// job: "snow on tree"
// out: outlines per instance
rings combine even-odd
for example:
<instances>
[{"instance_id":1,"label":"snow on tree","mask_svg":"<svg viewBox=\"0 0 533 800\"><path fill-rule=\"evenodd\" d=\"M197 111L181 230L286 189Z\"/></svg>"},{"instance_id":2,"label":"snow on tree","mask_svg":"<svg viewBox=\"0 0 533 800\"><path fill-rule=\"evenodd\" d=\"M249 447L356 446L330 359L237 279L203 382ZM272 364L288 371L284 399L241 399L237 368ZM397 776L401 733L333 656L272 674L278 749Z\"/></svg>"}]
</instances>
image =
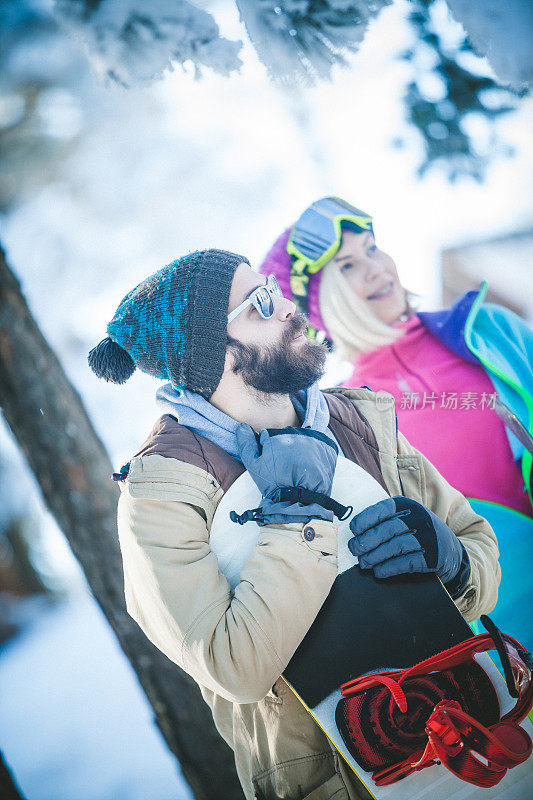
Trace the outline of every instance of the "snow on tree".
<instances>
[{"instance_id":1,"label":"snow on tree","mask_svg":"<svg viewBox=\"0 0 533 800\"><path fill-rule=\"evenodd\" d=\"M346 65L345 52L356 52L363 40L369 23L391 0L312 0L235 0L242 20L261 61L265 64L271 78L291 81L301 79L308 82L329 77L333 64Z\"/></svg>"},{"instance_id":2,"label":"snow on tree","mask_svg":"<svg viewBox=\"0 0 533 800\"><path fill-rule=\"evenodd\" d=\"M125 86L149 83L175 64L194 63L197 75L203 66L225 75L240 68L239 50L242 42L232 42L220 36L218 27L212 15L187 0L153 0L148 4L140 0L55 0L56 9L84 41L97 71ZM271 78L285 80L303 80L308 83L329 77L333 64L346 65L345 53L357 51L364 38L369 23L390 0L236 0L242 21L261 61L265 64Z\"/></svg>"},{"instance_id":3,"label":"snow on tree","mask_svg":"<svg viewBox=\"0 0 533 800\"><path fill-rule=\"evenodd\" d=\"M85 41L97 69L124 86L149 83L175 64L193 63L197 75L204 66L226 75L240 68L238 53L242 44L221 37L213 15L188 0L97 0L55 0L55 5L61 17L70 23ZM365 36L370 22L393 0L235 0L243 24L254 47L272 79L293 82L311 83L330 77L332 65L346 65L346 55L357 51ZM533 30L533 2L526 0L446 0L453 15L462 24L477 54L488 58L499 80L517 86L533 81L533 50L530 43Z\"/></svg>"},{"instance_id":4,"label":"snow on tree","mask_svg":"<svg viewBox=\"0 0 533 800\"><path fill-rule=\"evenodd\" d=\"M239 69L241 62L238 55L242 42L232 42L220 36L219 28L212 15L186 0L153 0L148 4L140 0L56 0L56 8L60 15L86 43L97 71L126 87L136 84L144 85L159 77L176 63L182 65L191 61L198 76L203 66L224 75Z\"/></svg>"},{"instance_id":5,"label":"snow on tree","mask_svg":"<svg viewBox=\"0 0 533 800\"><path fill-rule=\"evenodd\" d=\"M461 22L474 48L479 55L487 57L495 73L500 81L516 85L533 83L533 4L532 0L461 0L446 0L455 19Z\"/></svg>"},{"instance_id":6,"label":"snow on tree","mask_svg":"<svg viewBox=\"0 0 533 800\"><path fill-rule=\"evenodd\" d=\"M0 209L6 208L20 188L21 175L28 189L49 176L69 147L86 111L80 106L81 86L90 82L83 51L74 37L59 33L52 43L48 41L51 29L57 30L58 18L65 19L84 37L94 65L113 82L134 88L163 75L172 64L193 65L197 73L209 63L208 54L225 53L218 70L227 75L231 68L239 70L238 43L223 39L215 22L208 12L182 0L156 0L142 9L140 0L7 0L0 7L0 62L2 67L3 115L10 118L0 131L0 150L9 150L11 163L0 168ZM446 171L451 180L467 175L481 181L495 156L509 156L513 149L501 140L497 124L500 117L518 107L518 93L504 89L491 75L486 60L475 56L460 23L452 20L448 0L413 0L401 4L413 31L412 43L400 53L394 36L384 41L384 49L408 62L412 68L403 97L407 120L421 135L426 155L418 174L436 166ZM333 64L348 64L348 54L356 49L373 17L389 0L377 5L366 0L237 0L242 22L271 76L292 85L297 99L303 85L330 76ZM57 105L61 105L62 130L45 137L39 135L44 117L55 120ZM208 8L220 13L221 5L209 0L194 0ZM409 136L394 132L394 143L401 147ZM14 162L21 162L20 176L9 178ZM74 64L66 67L65 52L75 51ZM298 99L291 103L293 115L297 112ZM520 4L519 0L511 0L510 8ZM50 16L51 7L60 12ZM506 27L498 36L507 36ZM40 160L39 169L31 168ZM42 58L44 50L51 58Z\"/></svg>"},{"instance_id":7,"label":"snow on tree","mask_svg":"<svg viewBox=\"0 0 533 800\"><path fill-rule=\"evenodd\" d=\"M408 120L421 136L424 144L425 157L417 172L422 177L430 167L437 165L444 168L451 182L466 175L482 182L487 167L496 155L512 155L512 149L500 140L495 123L504 115L516 109L519 93L500 85L490 76L486 62L475 54L460 24L452 19L444 0L411 0L407 18L413 32L412 45L399 56L412 66L412 77L407 85L404 100ZM394 142L400 147L403 143L399 136Z\"/></svg>"}]
</instances>

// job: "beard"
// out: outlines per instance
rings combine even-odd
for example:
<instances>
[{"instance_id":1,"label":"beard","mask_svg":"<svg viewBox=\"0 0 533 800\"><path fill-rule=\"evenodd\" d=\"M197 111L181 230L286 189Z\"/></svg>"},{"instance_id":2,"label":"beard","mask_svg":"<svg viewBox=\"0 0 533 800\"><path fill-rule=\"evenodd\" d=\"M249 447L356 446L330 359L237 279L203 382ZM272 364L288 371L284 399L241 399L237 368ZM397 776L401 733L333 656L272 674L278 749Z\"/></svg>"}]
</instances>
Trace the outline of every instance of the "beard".
<instances>
[{"instance_id":1,"label":"beard","mask_svg":"<svg viewBox=\"0 0 533 800\"><path fill-rule=\"evenodd\" d=\"M292 394L308 388L324 374L327 351L327 345L309 340L298 346L294 346L293 339L306 330L307 320L304 314L296 314L286 322L280 342L260 348L256 345L245 344L228 336L228 343L234 359L233 372L241 375L245 384L264 394Z\"/></svg>"}]
</instances>

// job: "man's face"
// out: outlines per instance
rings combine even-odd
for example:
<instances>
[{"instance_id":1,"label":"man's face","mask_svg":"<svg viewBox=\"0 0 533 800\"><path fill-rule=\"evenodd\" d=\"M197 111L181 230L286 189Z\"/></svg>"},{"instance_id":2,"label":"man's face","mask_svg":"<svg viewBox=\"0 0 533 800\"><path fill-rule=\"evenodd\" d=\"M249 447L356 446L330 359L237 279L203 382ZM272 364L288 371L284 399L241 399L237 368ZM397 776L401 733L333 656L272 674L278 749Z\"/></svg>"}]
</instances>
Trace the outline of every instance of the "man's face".
<instances>
[{"instance_id":1,"label":"man's face","mask_svg":"<svg viewBox=\"0 0 533 800\"><path fill-rule=\"evenodd\" d=\"M310 341L305 334L307 320L303 314L295 314L296 307L292 301L280 296L273 296L274 311L272 316L265 321L251 303L228 324L228 348L232 361L233 372L241 375L245 383L258 391L268 394L292 394L311 385L323 374L327 349L324 345ZM266 277L253 271L248 264L241 263L235 272L230 292L228 314L241 304L255 288L266 283Z\"/></svg>"}]
</instances>

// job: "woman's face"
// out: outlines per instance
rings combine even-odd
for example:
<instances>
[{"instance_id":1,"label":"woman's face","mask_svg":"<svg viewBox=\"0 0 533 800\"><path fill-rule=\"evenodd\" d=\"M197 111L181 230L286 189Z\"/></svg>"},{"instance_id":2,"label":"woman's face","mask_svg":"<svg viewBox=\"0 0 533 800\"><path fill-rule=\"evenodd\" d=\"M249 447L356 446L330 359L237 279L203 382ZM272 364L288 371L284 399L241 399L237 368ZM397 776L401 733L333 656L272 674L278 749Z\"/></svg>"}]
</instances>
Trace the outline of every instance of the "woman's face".
<instances>
[{"instance_id":1,"label":"woman's face","mask_svg":"<svg viewBox=\"0 0 533 800\"><path fill-rule=\"evenodd\" d=\"M406 293L400 283L394 261L389 255L377 248L373 234L369 232L359 233L346 229L342 235L341 245L335 256L327 265L331 268L339 269L346 279L353 292L365 302L374 315L387 325L398 321L407 308Z\"/></svg>"}]
</instances>

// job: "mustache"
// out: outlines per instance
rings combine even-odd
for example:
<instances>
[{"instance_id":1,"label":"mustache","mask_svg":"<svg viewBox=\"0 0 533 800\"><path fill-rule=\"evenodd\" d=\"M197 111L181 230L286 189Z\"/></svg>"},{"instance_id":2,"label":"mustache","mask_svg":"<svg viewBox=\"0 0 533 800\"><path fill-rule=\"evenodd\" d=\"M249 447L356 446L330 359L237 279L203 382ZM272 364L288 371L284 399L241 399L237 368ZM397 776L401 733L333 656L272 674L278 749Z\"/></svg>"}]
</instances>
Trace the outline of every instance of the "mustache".
<instances>
[{"instance_id":1,"label":"mustache","mask_svg":"<svg viewBox=\"0 0 533 800\"><path fill-rule=\"evenodd\" d=\"M308 321L306 315L302 313L299 313L292 316L287 322L283 331L282 338L283 345L288 345L295 337L305 332L308 326Z\"/></svg>"}]
</instances>

